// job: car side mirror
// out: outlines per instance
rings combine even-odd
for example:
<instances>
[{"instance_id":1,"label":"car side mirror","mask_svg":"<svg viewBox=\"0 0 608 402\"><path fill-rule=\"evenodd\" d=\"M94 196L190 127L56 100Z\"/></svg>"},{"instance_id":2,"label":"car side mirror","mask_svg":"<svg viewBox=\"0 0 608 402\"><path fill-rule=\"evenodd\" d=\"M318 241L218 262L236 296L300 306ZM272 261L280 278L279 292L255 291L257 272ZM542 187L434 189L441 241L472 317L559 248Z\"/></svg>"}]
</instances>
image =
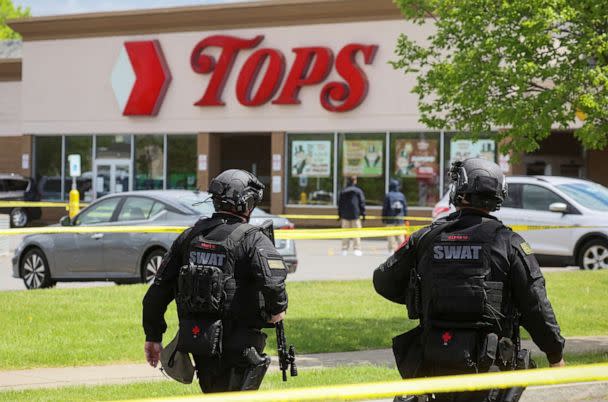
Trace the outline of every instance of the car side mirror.
<instances>
[{"instance_id":1,"label":"car side mirror","mask_svg":"<svg viewBox=\"0 0 608 402\"><path fill-rule=\"evenodd\" d=\"M59 222L61 226L71 226L72 224L71 220L70 220L69 216L63 216L60 220Z\"/></svg>"},{"instance_id":2,"label":"car side mirror","mask_svg":"<svg viewBox=\"0 0 608 402\"><path fill-rule=\"evenodd\" d=\"M560 202L556 202L551 204L550 203L549 209L551 212L566 213L568 209L568 208L567 204Z\"/></svg>"}]
</instances>

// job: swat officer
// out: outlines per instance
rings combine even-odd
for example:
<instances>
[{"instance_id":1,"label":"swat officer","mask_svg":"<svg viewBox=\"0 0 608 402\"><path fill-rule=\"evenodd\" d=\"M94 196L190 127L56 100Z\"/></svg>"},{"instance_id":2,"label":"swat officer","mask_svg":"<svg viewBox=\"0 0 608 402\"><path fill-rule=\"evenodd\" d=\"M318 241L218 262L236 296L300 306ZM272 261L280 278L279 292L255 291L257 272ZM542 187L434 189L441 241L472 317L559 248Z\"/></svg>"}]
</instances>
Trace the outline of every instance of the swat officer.
<instances>
[{"instance_id":1,"label":"swat officer","mask_svg":"<svg viewBox=\"0 0 608 402\"><path fill-rule=\"evenodd\" d=\"M169 362L170 367L176 353L192 354L203 393L258 389L270 362L270 358L263 354L266 336L260 329L283 320L287 306L287 296L284 283L287 271L282 258L271 241L259 228L248 224L251 212L262 199L264 185L251 173L235 169L225 171L211 181L209 190L216 212L211 218L203 218L180 235L164 257L154 281L143 299L143 325L146 337L145 352L148 363L156 368L161 355L161 341L167 326L163 316L168 305L175 297L180 321L178 336L174 342L177 346Z\"/></svg>"},{"instance_id":2,"label":"swat officer","mask_svg":"<svg viewBox=\"0 0 608 402\"><path fill-rule=\"evenodd\" d=\"M546 356L551 366L564 366L563 355L564 342L554 313L546 294L545 282L538 263L528 243L488 213L498 210L507 196L507 186L499 165L479 158L472 158L452 164L450 172L450 203L456 206L456 212L414 233L400 249L375 270L373 278L374 287L381 296L396 303L407 304L408 318L420 320L420 326L393 339L393 349L399 370L403 378L458 374L529 368L535 366L527 350L520 349L519 324L523 325ZM514 388L507 390L444 394L394 399L403 400L472 401L518 401L524 388Z\"/></svg>"}]
</instances>

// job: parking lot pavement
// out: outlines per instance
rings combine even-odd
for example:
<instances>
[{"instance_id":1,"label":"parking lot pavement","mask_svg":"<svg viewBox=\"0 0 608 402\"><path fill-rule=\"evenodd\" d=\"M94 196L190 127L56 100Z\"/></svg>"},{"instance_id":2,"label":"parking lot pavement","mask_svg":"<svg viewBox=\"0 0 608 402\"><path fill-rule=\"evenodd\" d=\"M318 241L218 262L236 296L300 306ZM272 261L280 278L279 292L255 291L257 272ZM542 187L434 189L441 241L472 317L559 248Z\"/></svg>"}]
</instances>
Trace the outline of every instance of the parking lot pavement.
<instances>
[{"instance_id":1,"label":"parking lot pavement","mask_svg":"<svg viewBox=\"0 0 608 402\"><path fill-rule=\"evenodd\" d=\"M354 256L351 249L347 256L341 256L341 240L300 240L296 244L299 263L296 273L289 275L288 281L329 280L344 280L371 279L373 270L388 258L387 241L383 239L370 239L362 240L362 246L363 256ZM6 254L0 254L0 291L26 289L21 279L12 278L12 268L11 263L12 251L19 243L20 237L10 237L10 252ZM74 287L111 286L113 282L69 282L57 284L57 288ZM544 271L551 271L577 268L543 268Z\"/></svg>"}]
</instances>

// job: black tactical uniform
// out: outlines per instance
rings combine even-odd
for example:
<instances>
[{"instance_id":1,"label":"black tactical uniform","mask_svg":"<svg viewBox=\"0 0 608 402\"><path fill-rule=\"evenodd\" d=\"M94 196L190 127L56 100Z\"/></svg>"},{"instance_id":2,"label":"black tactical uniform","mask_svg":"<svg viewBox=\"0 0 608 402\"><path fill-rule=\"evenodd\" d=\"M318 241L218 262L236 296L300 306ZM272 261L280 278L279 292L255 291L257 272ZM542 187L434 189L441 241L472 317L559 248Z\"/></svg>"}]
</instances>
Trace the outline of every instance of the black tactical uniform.
<instances>
[{"instance_id":1,"label":"black tactical uniform","mask_svg":"<svg viewBox=\"0 0 608 402\"><path fill-rule=\"evenodd\" d=\"M405 378L506 370L533 366L527 351L519 349L519 324L523 325L552 364L561 361L564 342L545 289L545 283L537 261L528 245L523 238L480 209L463 208L463 200L468 200L486 210L496 210L507 193L488 195L490 187L501 191L502 174L498 174L490 162L471 159L452 168L455 176L466 167L467 184L455 183L452 197L461 210L413 234L403 246L374 272L373 280L376 291L388 300L407 305L409 318L420 319L420 326L393 339L393 347L400 373ZM524 389L500 391L436 395L436 400L449 401L517 401ZM488 177L488 171L499 180L484 182L475 177ZM461 191L460 198L457 189L468 186L470 191ZM485 195L480 199L470 194Z\"/></svg>"},{"instance_id":2,"label":"black tactical uniform","mask_svg":"<svg viewBox=\"0 0 608 402\"><path fill-rule=\"evenodd\" d=\"M190 341L198 342L208 335L204 331L214 323L214 319L205 321L208 317L220 319L222 327L213 335L222 339L209 353L199 354L189 351L194 358L201 388L205 393L251 389L258 388L270 361L263 353L266 336L260 329L267 326L267 318L287 310L287 296L284 282L287 271L282 259L269 238L256 227L246 224L243 218L232 213L218 212L208 219L202 219L179 236L163 259L155 280L145 296L143 303L143 324L147 341L160 342L167 327L163 316L168 305L175 297L177 302L180 325L178 344L184 343L183 337L192 334ZM209 276L191 276L201 271L198 267L208 268L205 274L219 272L215 267L231 271L225 274L223 290L218 292L217 297L207 297L218 289L217 284L207 281ZM220 314L194 313L189 309L198 300L202 303L217 302ZM253 378L247 378L255 364L245 358L244 351L254 347L262 371L253 372ZM229 178L242 178L242 173L251 174L241 171L226 171L215 180L222 179L227 172ZM227 188L234 184L234 180L226 180ZM211 307L207 305L203 308L208 312ZM215 189L225 196L225 191ZM254 209L251 203L247 210ZM214 190L212 181L210 192Z\"/></svg>"}]
</instances>

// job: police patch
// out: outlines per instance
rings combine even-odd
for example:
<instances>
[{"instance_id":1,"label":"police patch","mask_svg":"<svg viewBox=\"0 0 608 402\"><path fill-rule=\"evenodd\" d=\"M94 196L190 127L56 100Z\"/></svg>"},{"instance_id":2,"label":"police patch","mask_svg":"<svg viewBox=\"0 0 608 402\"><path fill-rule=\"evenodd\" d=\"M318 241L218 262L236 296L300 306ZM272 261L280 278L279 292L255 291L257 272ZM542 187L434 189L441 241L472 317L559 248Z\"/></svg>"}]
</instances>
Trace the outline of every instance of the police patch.
<instances>
[{"instance_id":1,"label":"police patch","mask_svg":"<svg viewBox=\"0 0 608 402\"><path fill-rule=\"evenodd\" d=\"M526 255L530 255L533 254L533 251L531 247L527 242L524 242L520 244L520 247L522 250Z\"/></svg>"},{"instance_id":2,"label":"police patch","mask_svg":"<svg viewBox=\"0 0 608 402\"><path fill-rule=\"evenodd\" d=\"M272 269L281 270L286 269L286 268L283 261L282 260L270 259L268 260L267 260L269 268Z\"/></svg>"}]
</instances>

